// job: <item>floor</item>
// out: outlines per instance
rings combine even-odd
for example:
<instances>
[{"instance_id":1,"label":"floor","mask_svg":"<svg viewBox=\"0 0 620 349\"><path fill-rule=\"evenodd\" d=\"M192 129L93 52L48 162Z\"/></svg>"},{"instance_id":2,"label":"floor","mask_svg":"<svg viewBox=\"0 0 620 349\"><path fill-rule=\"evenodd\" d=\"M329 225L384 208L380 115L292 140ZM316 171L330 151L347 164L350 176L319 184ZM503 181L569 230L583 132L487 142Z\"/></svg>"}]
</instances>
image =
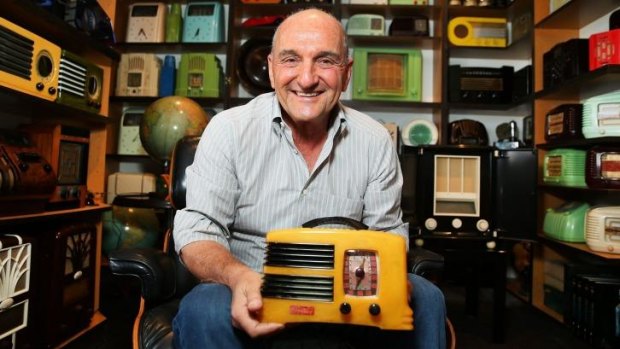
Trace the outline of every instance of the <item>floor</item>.
<instances>
[{"instance_id":1,"label":"floor","mask_svg":"<svg viewBox=\"0 0 620 349\"><path fill-rule=\"evenodd\" d=\"M488 289L482 289L480 293L480 305L478 315L474 317L465 314L465 304L464 289L456 285L443 285L449 316L455 328L458 349L561 349L587 349L591 347L570 334L566 327L509 293L506 302L506 339L504 343L498 344L492 342L491 326L493 322L491 311L492 292ZM127 290L136 290L138 286L128 279L119 280L103 269L102 281L101 310L108 320L98 327L67 346L68 349L131 349L131 330L138 299L135 292Z\"/></svg>"}]
</instances>

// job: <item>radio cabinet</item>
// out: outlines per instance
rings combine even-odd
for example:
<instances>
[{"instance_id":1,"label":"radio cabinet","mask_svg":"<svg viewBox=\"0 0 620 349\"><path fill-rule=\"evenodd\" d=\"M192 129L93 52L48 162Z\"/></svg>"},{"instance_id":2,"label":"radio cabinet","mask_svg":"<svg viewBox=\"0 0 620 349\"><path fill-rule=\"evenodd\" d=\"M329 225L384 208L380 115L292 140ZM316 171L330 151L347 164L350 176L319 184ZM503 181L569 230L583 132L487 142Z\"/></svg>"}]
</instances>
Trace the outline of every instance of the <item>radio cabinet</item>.
<instances>
[{"instance_id":1,"label":"radio cabinet","mask_svg":"<svg viewBox=\"0 0 620 349\"><path fill-rule=\"evenodd\" d=\"M16 333L29 325L28 315L31 293L30 281L31 273L32 244L26 239L19 235L9 234L4 235L0 235L0 347L5 347L5 345L15 344Z\"/></svg>"}]
</instances>

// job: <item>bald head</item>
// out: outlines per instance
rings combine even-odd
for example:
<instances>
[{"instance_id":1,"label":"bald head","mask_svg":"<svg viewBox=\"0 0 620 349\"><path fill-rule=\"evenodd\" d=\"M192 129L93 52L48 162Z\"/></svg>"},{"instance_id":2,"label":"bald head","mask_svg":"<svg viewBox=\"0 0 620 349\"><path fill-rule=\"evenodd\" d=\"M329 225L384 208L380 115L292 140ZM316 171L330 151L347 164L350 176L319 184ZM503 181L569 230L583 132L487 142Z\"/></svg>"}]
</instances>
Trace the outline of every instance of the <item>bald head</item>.
<instances>
[{"instance_id":1,"label":"bald head","mask_svg":"<svg viewBox=\"0 0 620 349\"><path fill-rule=\"evenodd\" d=\"M272 52L277 45L282 33L290 30L301 31L309 31L318 29L332 31L336 36L337 34L342 45L342 52L344 53L344 57L348 57L348 48L346 38L346 34L339 20L329 13L319 9L312 8L298 11L290 15L277 27L272 40Z\"/></svg>"}]
</instances>

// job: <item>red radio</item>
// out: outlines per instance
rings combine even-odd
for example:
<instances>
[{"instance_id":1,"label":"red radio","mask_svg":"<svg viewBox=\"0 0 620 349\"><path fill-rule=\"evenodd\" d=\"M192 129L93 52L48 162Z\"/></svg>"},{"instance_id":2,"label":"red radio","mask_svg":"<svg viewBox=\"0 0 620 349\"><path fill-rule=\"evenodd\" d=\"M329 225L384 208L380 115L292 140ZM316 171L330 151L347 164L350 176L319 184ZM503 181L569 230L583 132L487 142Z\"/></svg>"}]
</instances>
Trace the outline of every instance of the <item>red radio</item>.
<instances>
[{"instance_id":1,"label":"red radio","mask_svg":"<svg viewBox=\"0 0 620 349\"><path fill-rule=\"evenodd\" d=\"M589 39L589 52L590 56L589 61L589 67L590 71L600 68L602 66L612 64L620 64L620 28L608 31L591 35Z\"/></svg>"}]
</instances>

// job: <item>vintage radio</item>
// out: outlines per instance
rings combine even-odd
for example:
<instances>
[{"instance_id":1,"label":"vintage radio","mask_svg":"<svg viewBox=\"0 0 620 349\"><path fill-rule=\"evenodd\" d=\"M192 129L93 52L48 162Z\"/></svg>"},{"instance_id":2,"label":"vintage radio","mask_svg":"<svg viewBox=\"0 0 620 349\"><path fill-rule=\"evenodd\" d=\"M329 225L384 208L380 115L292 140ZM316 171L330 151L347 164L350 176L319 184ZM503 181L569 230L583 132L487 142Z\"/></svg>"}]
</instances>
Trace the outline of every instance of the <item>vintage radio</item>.
<instances>
[{"instance_id":1,"label":"vintage radio","mask_svg":"<svg viewBox=\"0 0 620 349\"><path fill-rule=\"evenodd\" d=\"M412 226L418 226L423 235L454 236L490 236L492 227L492 148L479 146L423 146L419 147L403 147L402 151L403 165L407 185L413 186L415 193L411 196L415 202L415 217Z\"/></svg>"},{"instance_id":2,"label":"vintage radio","mask_svg":"<svg viewBox=\"0 0 620 349\"><path fill-rule=\"evenodd\" d=\"M505 47L507 44L507 23L506 18L478 17L455 17L450 20L448 24L448 38L451 44L458 46Z\"/></svg>"},{"instance_id":3,"label":"vintage radio","mask_svg":"<svg viewBox=\"0 0 620 349\"><path fill-rule=\"evenodd\" d=\"M389 0L389 4L392 5L426 5L428 4L428 0Z\"/></svg>"},{"instance_id":4,"label":"vintage radio","mask_svg":"<svg viewBox=\"0 0 620 349\"><path fill-rule=\"evenodd\" d=\"M585 242L585 237L584 230L586 213L591 206L584 202L570 201L556 208L547 208L543 222L543 231L545 235L562 241L571 242Z\"/></svg>"},{"instance_id":5,"label":"vintage radio","mask_svg":"<svg viewBox=\"0 0 620 349\"><path fill-rule=\"evenodd\" d=\"M600 206L598 207L592 207L586 212L585 223L585 238L587 246L593 251L620 254L620 206Z\"/></svg>"},{"instance_id":6,"label":"vintage radio","mask_svg":"<svg viewBox=\"0 0 620 349\"><path fill-rule=\"evenodd\" d=\"M450 65L448 74L449 84L449 101L459 103L487 103L502 104L512 102L513 94L513 88L514 68L510 66L503 66L499 68L469 67L462 67L459 65Z\"/></svg>"},{"instance_id":7,"label":"vintage radio","mask_svg":"<svg viewBox=\"0 0 620 349\"><path fill-rule=\"evenodd\" d=\"M122 54L119 64L117 76L116 96L145 96L154 97L158 96L158 82L162 64L161 59L154 54L146 53L132 53L130 54Z\"/></svg>"},{"instance_id":8,"label":"vintage radio","mask_svg":"<svg viewBox=\"0 0 620 349\"><path fill-rule=\"evenodd\" d=\"M485 146L489 144L489 138L485 127L481 122L469 119L461 119L449 123L448 128L448 144L455 145L476 145Z\"/></svg>"},{"instance_id":9,"label":"vintage radio","mask_svg":"<svg viewBox=\"0 0 620 349\"><path fill-rule=\"evenodd\" d=\"M257 3L270 4L277 4L281 2L281 0L241 0L242 3L253 4Z\"/></svg>"},{"instance_id":10,"label":"vintage radio","mask_svg":"<svg viewBox=\"0 0 620 349\"><path fill-rule=\"evenodd\" d=\"M168 9L166 4L162 2L153 2L151 3L140 3L129 5L129 12L126 36L126 42L139 43L161 43L165 42L165 26Z\"/></svg>"},{"instance_id":11,"label":"vintage radio","mask_svg":"<svg viewBox=\"0 0 620 349\"><path fill-rule=\"evenodd\" d=\"M579 139L583 138L582 127L582 112L583 106L580 104L563 104L554 108L547 113L545 119L545 140L547 141L571 139Z\"/></svg>"},{"instance_id":12,"label":"vintage radio","mask_svg":"<svg viewBox=\"0 0 620 349\"><path fill-rule=\"evenodd\" d=\"M187 4L185 10L183 34L182 39L183 42L224 42L224 6L219 2L209 1L203 2L191 2Z\"/></svg>"},{"instance_id":13,"label":"vintage radio","mask_svg":"<svg viewBox=\"0 0 620 349\"><path fill-rule=\"evenodd\" d=\"M8 344L15 344L15 333L27 327L28 323L28 314L31 294L31 269L32 245L30 240L19 235L3 233L0 237L0 343L3 343L3 339L7 339L11 340ZM8 348L14 348L14 345L2 346Z\"/></svg>"},{"instance_id":14,"label":"vintage radio","mask_svg":"<svg viewBox=\"0 0 620 349\"><path fill-rule=\"evenodd\" d=\"M612 137L616 137L620 136L620 90L592 97L582 101L583 106L582 119L582 131L585 138Z\"/></svg>"},{"instance_id":15,"label":"vintage radio","mask_svg":"<svg viewBox=\"0 0 620 349\"><path fill-rule=\"evenodd\" d=\"M588 72L589 70L589 46L588 39L581 39L575 38L558 44L548 51L543 54L543 87L546 89L556 87L573 78Z\"/></svg>"},{"instance_id":16,"label":"vintage radio","mask_svg":"<svg viewBox=\"0 0 620 349\"><path fill-rule=\"evenodd\" d=\"M148 154L142 145L139 134L140 122L144 112L144 108L128 108L123 111L120 122L118 141L118 148L117 153L120 155L148 155Z\"/></svg>"},{"instance_id":17,"label":"vintage radio","mask_svg":"<svg viewBox=\"0 0 620 349\"><path fill-rule=\"evenodd\" d=\"M587 185L592 188L613 189L620 189L620 148L616 147L602 146L594 146L587 151L586 156L586 168L585 172Z\"/></svg>"},{"instance_id":18,"label":"vintage radio","mask_svg":"<svg viewBox=\"0 0 620 349\"><path fill-rule=\"evenodd\" d=\"M613 64L620 64L620 30L616 29L605 32L594 34L589 37L589 52L590 56L589 61L589 67L590 71L595 70L602 66Z\"/></svg>"},{"instance_id":19,"label":"vintage radio","mask_svg":"<svg viewBox=\"0 0 620 349\"><path fill-rule=\"evenodd\" d=\"M382 48L355 48L352 52L356 63L353 67L353 93L352 98L358 100L380 100L403 101L421 101L422 95L422 55L420 50L416 49Z\"/></svg>"},{"instance_id":20,"label":"vintage radio","mask_svg":"<svg viewBox=\"0 0 620 349\"><path fill-rule=\"evenodd\" d=\"M58 103L69 105L86 111L98 113L101 107L103 80L103 70L96 65L68 51L63 50L61 56L59 71L58 90Z\"/></svg>"},{"instance_id":21,"label":"vintage radio","mask_svg":"<svg viewBox=\"0 0 620 349\"><path fill-rule=\"evenodd\" d=\"M436 144L438 140L438 128L433 122L426 120L421 119L417 119L412 121L405 126L402 131L402 136L403 144L408 146L431 145Z\"/></svg>"},{"instance_id":22,"label":"vintage radio","mask_svg":"<svg viewBox=\"0 0 620 349\"><path fill-rule=\"evenodd\" d=\"M196 97L220 97L220 90L223 86L223 77L222 68L219 60L214 53L182 53L177 72L175 94L179 96Z\"/></svg>"},{"instance_id":23,"label":"vintage radio","mask_svg":"<svg viewBox=\"0 0 620 349\"><path fill-rule=\"evenodd\" d=\"M48 209L60 209L81 207L86 205L88 160L90 131L86 129L78 128L57 124L33 124L23 127L24 131L29 134L33 144L43 157L47 159L57 176L57 184L49 198Z\"/></svg>"},{"instance_id":24,"label":"vintage radio","mask_svg":"<svg viewBox=\"0 0 620 349\"><path fill-rule=\"evenodd\" d=\"M544 156L543 171L543 182L548 184L571 187L586 187L585 176L585 162L586 152L585 150L565 148L559 148L548 151Z\"/></svg>"},{"instance_id":25,"label":"vintage radio","mask_svg":"<svg viewBox=\"0 0 620 349\"><path fill-rule=\"evenodd\" d=\"M59 64L61 52L60 47L0 17L0 34L3 38L2 51L2 60L0 60L0 85L20 92L51 101L55 101L57 97Z\"/></svg>"},{"instance_id":26,"label":"vintage radio","mask_svg":"<svg viewBox=\"0 0 620 349\"><path fill-rule=\"evenodd\" d=\"M66 3L66 9L64 19L67 23L75 27L95 39L100 40L108 44L114 44L116 40L111 21L97 0L65 0L62 2Z\"/></svg>"},{"instance_id":27,"label":"vintage radio","mask_svg":"<svg viewBox=\"0 0 620 349\"><path fill-rule=\"evenodd\" d=\"M354 5L386 5L388 4L388 0L350 0L349 4Z\"/></svg>"},{"instance_id":28,"label":"vintage radio","mask_svg":"<svg viewBox=\"0 0 620 349\"><path fill-rule=\"evenodd\" d=\"M331 229L323 228L299 228L272 231L267 234L262 293L263 307L260 317L262 322L291 323L313 322L364 325L393 330L411 330L413 326L413 313L407 302L406 242L404 238L395 234L366 230Z\"/></svg>"},{"instance_id":29,"label":"vintage radio","mask_svg":"<svg viewBox=\"0 0 620 349\"><path fill-rule=\"evenodd\" d=\"M253 36L247 40L241 45L236 67L236 73L243 88L254 96L272 91L271 82L269 77L268 56L271 52L272 39L260 36Z\"/></svg>"},{"instance_id":30,"label":"vintage radio","mask_svg":"<svg viewBox=\"0 0 620 349\"><path fill-rule=\"evenodd\" d=\"M53 167L42 152L38 151L27 134L13 130L0 130L0 216L40 212L45 210L45 206L53 192L56 185L56 176Z\"/></svg>"},{"instance_id":31,"label":"vintage radio","mask_svg":"<svg viewBox=\"0 0 620 349\"><path fill-rule=\"evenodd\" d=\"M397 17L393 18L388 31L388 36L429 36L429 24L428 17L421 15L415 15L417 16Z\"/></svg>"},{"instance_id":32,"label":"vintage radio","mask_svg":"<svg viewBox=\"0 0 620 349\"><path fill-rule=\"evenodd\" d=\"M346 31L347 35L354 36L358 35L375 36L385 36L385 19L383 16L374 14L357 14L350 17L347 23L346 27Z\"/></svg>"},{"instance_id":33,"label":"vintage radio","mask_svg":"<svg viewBox=\"0 0 620 349\"><path fill-rule=\"evenodd\" d=\"M118 195L127 194L146 194L155 192L156 188L156 182L157 178L152 173L139 173L117 172L108 176L107 189L106 203L111 204L114 202L114 198Z\"/></svg>"}]
</instances>

